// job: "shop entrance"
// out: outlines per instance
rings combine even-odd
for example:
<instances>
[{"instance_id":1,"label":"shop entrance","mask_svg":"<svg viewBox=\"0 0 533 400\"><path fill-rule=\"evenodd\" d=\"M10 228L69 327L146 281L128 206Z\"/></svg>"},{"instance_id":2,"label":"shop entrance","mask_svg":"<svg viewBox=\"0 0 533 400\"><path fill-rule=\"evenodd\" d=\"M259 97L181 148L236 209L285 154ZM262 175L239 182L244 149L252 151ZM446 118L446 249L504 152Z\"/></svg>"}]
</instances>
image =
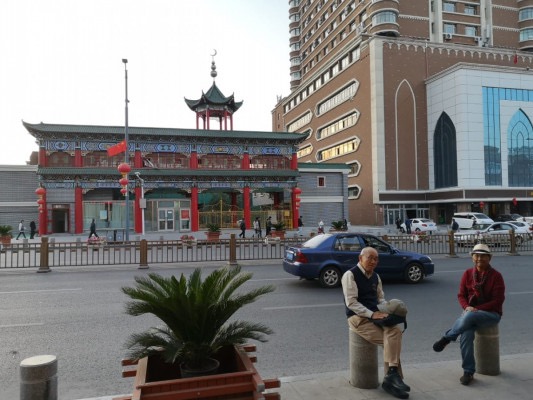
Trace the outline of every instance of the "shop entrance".
<instances>
[{"instance_id":1,"label":"shop entrance","mask_svg":"<svg viewBox=\"0 0 533 400\"><path fill-rule=\"evenodd\" d=\"M53 208L52 211L51 221L52 223L52 233L65 233L69 232L69 221L68 217L69 213L69 208Z\"/></svg>"},{"instance_id":2,"label":"shop entrance","mask_svg":"<svg viewBox=\"0 0 533 400\"><path fill-rule=\"evenodd\" d=\"M159 208L158 211L158 230L161 231L174 231L174 209L172 208Z\"/></svg>"}]
</instances>

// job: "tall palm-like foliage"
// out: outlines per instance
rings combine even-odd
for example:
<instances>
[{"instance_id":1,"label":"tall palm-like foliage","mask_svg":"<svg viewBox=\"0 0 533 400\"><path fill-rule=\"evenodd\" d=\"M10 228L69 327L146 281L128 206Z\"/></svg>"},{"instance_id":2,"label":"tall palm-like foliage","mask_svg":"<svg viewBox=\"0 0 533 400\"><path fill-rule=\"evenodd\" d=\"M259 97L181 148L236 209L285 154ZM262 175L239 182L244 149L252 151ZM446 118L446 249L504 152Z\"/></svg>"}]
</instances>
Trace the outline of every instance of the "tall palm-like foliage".
<instances>
[{"instance_id":1,"label":"tall palm-like foliage","mask_svg":"<svg viewBox=\"0 0 533 400\"><path fill-rule=\"evenodd\" d=\"M192 368L201 368L208 359L222 347L227 345L242 344L251 339L266 342L265 336L273 332L263 324L237 320L228 321L242 307L253 302L259 297L274 290L274 286L268 285L248 291L237 290L252 277L252 273L242 272L240 267L221 267L212 272L203 281L199 267L187 279L182 273L179 279L174 276L167 278L155 273L149 274L145 277L135 277L136 287L123 287L122 291L133 300L126 303L126 313L133 316L152 314L163 322L164 326L151 328L145 332L132 334L126 343L130 358L137 359L154 354L161 355L165 361L170 363L181 362Z\"/></svg>"}]
</instances>

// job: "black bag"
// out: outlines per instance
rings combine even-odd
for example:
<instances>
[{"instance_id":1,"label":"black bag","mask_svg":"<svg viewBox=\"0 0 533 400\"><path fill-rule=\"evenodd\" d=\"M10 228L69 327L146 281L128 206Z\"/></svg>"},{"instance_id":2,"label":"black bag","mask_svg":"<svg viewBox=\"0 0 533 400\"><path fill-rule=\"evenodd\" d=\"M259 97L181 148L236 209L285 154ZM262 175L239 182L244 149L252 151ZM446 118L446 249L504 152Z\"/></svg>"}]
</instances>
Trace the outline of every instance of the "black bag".
<instances>
[{"instance_id":1,"label":"black bag","mask_svg":"<svg viewBox=\"0 0 533 400\"><path fill-rule=\"evenodd\" d=\"M370 321L374 323L375 325L383 327L385 326L388 327L393 326L404 323L404 330L408 329L407 328L407 324L406 317L393 314L389 314L386 318L380 319L374 319L370 318Z\"/></svg>"}]
</instances>

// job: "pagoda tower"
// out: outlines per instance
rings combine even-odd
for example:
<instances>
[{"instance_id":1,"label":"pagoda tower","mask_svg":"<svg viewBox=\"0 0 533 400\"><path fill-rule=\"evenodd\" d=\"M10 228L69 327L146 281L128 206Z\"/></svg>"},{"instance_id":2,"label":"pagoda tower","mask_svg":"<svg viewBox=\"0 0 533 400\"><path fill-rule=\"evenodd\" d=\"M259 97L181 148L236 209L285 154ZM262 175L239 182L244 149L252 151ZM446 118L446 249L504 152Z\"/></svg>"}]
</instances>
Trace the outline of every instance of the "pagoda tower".
<instances>
[{"instance_id":1,"label":"pagoda tower","mask_svg":"<svg viewBox=\"0 0 533 400\"><path fill-rule=\"evenodd\" d=\"M233 115L241 106L243 102L236 102L233 94L227 98L217 86L215 82L217 74L214 58L216 52L212 55L211 72L210 74L213 79L213 83L210 89L205 94L203 90L200 98L196 100L192 100L185 98L185 102L190 109L196 113L196 129L203 129L210 130L210 119L218 119L219 123L219 129L222 130L233 130ZM202 128L199 127L200 118L203 122ZM228 119L229 121L229 129L228 128Z\"/></svg>"}]
</instances>

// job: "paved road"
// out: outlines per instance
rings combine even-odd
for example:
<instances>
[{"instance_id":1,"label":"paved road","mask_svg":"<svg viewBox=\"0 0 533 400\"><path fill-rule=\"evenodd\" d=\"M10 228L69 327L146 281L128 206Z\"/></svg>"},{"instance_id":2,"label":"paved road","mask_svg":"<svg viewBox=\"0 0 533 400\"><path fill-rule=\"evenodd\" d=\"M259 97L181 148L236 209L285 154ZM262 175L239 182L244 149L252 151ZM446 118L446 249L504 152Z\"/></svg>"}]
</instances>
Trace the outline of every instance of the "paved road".
<instances>
[{"instance_id":1,"label":"paved road","mask_svg":"<svg viewBox=\"0 0 533 400\"><path fill-rule=\"evenodd\" d=\"M130 332L141 330L157 322L148 317L130 317L123 314L124 298L119 287L132 284L134 275L155 271L165 275L191 271L192 266L176 268L164 266L153 266L147 271L129 267L89 267L81 269L63 268L47 274L40 274L30 271L3 270L0 274L0 339L2 346L0 369L0 399L18 399L18 372L20 363L24 358L40 354L58 355L60 399L73 399L131 392L132 379L121 379L119 363L124 354L123 343ZM317 282L301 281L285 274L277 263L245 266L255 275L250 285L274 284L278 287L274 293L247 307L238 314L239 318L254 320L260 318L276 331L267 343L258 345L258 368L264 378L313 374L347 369L347 330L342 305L341 289L321 289ZM388 298L402 298L409 307L409 323L404 342L404 365L459 359L458 349L436 355L431 349L431 344L453 320L459 311L455 296L460 275L471 263L467 257L456 259L436 258L436 274L418 286L386 281L385 291ZM529 314L533 288L530 257L495 256L493 264L503 273L507 283L507 299L501 329L501 354L533 353L530 322L522 317Z\"/></svg>"}]
</instances>

